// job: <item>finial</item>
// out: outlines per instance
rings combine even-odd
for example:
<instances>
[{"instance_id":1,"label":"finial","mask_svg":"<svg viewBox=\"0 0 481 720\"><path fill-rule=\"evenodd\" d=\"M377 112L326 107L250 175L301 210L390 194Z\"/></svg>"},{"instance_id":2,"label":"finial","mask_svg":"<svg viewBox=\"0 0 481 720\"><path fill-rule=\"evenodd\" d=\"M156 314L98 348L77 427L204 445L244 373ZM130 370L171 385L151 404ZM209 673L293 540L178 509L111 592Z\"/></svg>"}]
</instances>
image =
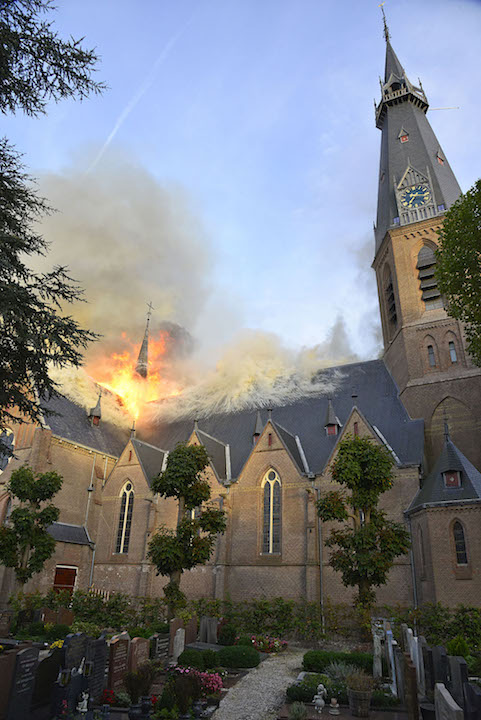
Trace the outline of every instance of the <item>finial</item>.
<instances>
[{"instance_id":1,"label":"finial","mask_svg":"<svg viewBox=\"0 0 481 720\"><path fill-rule=\"evenodd\" d=\"M148 309L147 316L147 326L149 323L152 312L155 308L153 306L151 301L149 301L149 302L147 305Z\"/></svg>"},{"instance_id":2,"label":"finial","mask_svg":"<svg viewBox=\"0 0 481 720\"><path fill-rule=\"evenodd\" d=\"M89 417L91 424L95 425L99 425L101 417L101 404L102 388L100 385L98 386L99 392L97 402L95 407L91 408L89 413Z\"/></svg>"},{"instance_id":3,"label":"finial","mask_svg":"<svg viewBox=\"0 0 481 720\"><path fill-rule=\"evenodd\" d=\"M136 429L135 426L135 419L133 419L132 423L132 427L130 432L130 436L131 438L135 438Z\"/></svg>"},{"instance_id":4,"label":"finial","mask_svg":"<svg viewBox=\"0 0 481 720\"><path fill-rule=\"evenodd\" d=\"M385 14L384 9L385 0L381 3L379 5L380 9L381 8L383 19L383 24L384 28L383 32L386 42L389 42L390 36L389 30L388 28Z\"/></svg>"},{"instance_id":5,"label":"finial","mask_svg":"<svg viewBox=\"0 0 481 720\"><path fill-rule=\"evenodd\" d=\"M270 407L267 411L268 415L268 421L272 421L272 410Z\"/></svg>"},{"instance_id":6,"label":"finial","mask_svg":"<svg viewBox=\"0 0 481 720\"><path fill-rule=\"evenodd\" d=\"M196 431L197 432L199 428L198 427L198 420L196 419L194 419L194 431Z\"/></svg>"}]
</instances>

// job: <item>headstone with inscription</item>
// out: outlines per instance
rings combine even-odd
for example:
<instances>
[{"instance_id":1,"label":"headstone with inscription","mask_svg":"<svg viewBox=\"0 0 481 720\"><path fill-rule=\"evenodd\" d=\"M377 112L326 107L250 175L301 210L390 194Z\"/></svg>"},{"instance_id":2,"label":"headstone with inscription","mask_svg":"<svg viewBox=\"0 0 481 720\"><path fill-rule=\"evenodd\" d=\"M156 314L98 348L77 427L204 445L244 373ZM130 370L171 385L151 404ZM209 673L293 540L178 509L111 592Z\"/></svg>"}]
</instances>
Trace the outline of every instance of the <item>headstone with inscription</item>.
<instances>
[{"instance_id":1,"label":"headstone with inscription","mask_svg":"<svg viewBox=\"0 0 481 720\"><path fill-rule=\"evenodd\" d=\"M123 686L124 677L128 669L128 656L129 644L128 640L118 637L110 642L109 653L108 688L113 691L120 690Z\"/></svg>"},{"instance_id":2,"label":"headstone with inscription","mask_svg":"<svg viewBox=\"0 0 481 720\"><path fill-rule=\"evenodd\" d=\"M139 667L149 660L149 654L150 644L148 639L138 637L134 637L131 642L130 647L129 660L128 664L130 672L137 672Z\"/></svg>"},{"instance_id":3,"label":"headstone with inscription","mask_svg":"<svg viewBox=\"0 0 481 720\"><path fill-rule=\"evenodd\" d=\"M456 702L443 683L435 683L434 700L436 720L463 720L464 716L463 710Z\"/></svg>"},{"instance_id":4,"label":"headstone with inscription","mask_svg":"<svg viewBox=\"0 0 481 720\"><path fill-rule=\"evenodd\" d=\"M185 628L179 628L176 632L174 640L173 659L174 663L176 663L180 655L183 651L185 646Z\"/></svg>"},{"instance_id":5,"label":"headstone with inscription","mask_svg":"<svg viewBox=\"0 0 481 720\"><path fill-rule=\"evenodd\" d=\"M168 656L169 646L169 636L165 634L154 634L149 638L150 646L150 658L153 660L166 660Z\"/></svg>"},{"instance_id":6,"label":"headstone with inscription","mask_svg":"<svg viewBox=\"0 0 481 720\"><path fill-rule=\"evenodd\" d=\"M104 636L90 642L88 658L91 664L90 671L88 675L88 691L93 701L97 701L101 698L105 683L105 674L108 656L108 646Z\"/></svg>"},{"instance_id":7,"label":"headstone with inscription","mask_svg":"<svg viewBox=\"0 0 481 720\"><path fill-rule=\"evenodd\" d=\"M452 656L448 656L448 661L449 679L448 690L458 705L463 706L464 702L463 685L468 682L468 669L466 661L464 657Z\"/></svg>"},{"instance_id":8,"label":"headstone with inscription","mask_svg":"<svg viewBox=\"0 0 481 720\"><path fill-rule=\"evenodd\" d=\"M382 653L381 638L375 634L373 638L373 677L382 677Z\"/></svg>"},{"instance_id":9,"label":"headstone with inscription","mask_svg":"<svg viewBox=\"0 0 481 720\"><path fill-rule=\"evenodd\" d=\"M83 692L87 690L88 682L85 673L89 640L85 633L67 634L62 649L63 656L58 678L53 688L52 699L52 712L55 717L61 717L62 712L74 713L78 700Z\"/></svg>"},{"instance_id":10,"label":"headstone with inscription","mask_svg":"<svg viewBox=\"0 0 481 720\"><path fill-rule=\"evenodd\" d=\"M30 709L35 681L35 674L38 663L39 649L34 647L30 647L19 651L16 655L15 664L9 698L6 716L7 720L19 720L19 718L28 718L30 714Z\"/></svg>"}]
</instances>

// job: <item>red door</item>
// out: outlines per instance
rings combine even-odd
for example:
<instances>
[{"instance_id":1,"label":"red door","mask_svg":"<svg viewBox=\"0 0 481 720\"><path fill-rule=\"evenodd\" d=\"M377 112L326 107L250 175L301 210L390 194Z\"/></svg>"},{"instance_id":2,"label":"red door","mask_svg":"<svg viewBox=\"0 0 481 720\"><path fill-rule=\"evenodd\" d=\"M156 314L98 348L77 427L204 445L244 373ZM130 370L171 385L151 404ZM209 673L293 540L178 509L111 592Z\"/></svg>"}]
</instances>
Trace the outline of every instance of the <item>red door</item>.
<instances>
[{"instance_id":1,"label":"red door","mask_svg":"<svg viewBox=\"0 0 481 720\"><path fill-rule=\"evenodd\" d=\"M74 587L77 573L77 569L75 568L56 567L55 573L54 584L53 588L54 592L58 592L62 590L69 590L72 594Z\"/></svg>"}]
</instances>

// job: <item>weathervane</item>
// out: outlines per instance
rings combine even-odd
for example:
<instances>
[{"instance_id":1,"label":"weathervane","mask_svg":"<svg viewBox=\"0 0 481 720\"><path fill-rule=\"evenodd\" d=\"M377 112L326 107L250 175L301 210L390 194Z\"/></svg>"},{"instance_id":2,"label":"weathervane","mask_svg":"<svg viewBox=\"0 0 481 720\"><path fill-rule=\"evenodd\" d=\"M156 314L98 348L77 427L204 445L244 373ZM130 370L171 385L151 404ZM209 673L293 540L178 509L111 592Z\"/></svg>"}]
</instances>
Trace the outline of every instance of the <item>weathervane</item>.
<instances>
[{"instance_id":1,"label":"weathervane","mask_svg":"<svg viewBox=\"0 0 481 720\"><path fill-rule=\"evenodd\" d=\"M381 9L383 18L384 30L384 36L387 43L390 39L390 35L383 6L384 6L386 0L383 1L385 2L383 2L378 5Z\"/></svg>"}]
</instances>

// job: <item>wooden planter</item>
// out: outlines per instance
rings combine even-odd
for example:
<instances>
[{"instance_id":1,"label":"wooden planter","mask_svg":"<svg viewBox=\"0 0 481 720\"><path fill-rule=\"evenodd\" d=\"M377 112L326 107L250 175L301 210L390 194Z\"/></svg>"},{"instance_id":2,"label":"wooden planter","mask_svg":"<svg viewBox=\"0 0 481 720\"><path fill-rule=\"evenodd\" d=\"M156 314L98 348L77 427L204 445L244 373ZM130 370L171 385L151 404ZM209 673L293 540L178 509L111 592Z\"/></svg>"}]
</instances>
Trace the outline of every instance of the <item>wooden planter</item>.
<instances>
[{"instance_id":1,"label":"wooden planter","mask_svg":"<svg viewBox=\"0 0 481 720\"><path fill-rule=\"evenodd\" d=\"M372 693L372 691L359 691L348 688L347 691L351 714L357 717L368 717Z\"/></svg>"}]
</instances>

